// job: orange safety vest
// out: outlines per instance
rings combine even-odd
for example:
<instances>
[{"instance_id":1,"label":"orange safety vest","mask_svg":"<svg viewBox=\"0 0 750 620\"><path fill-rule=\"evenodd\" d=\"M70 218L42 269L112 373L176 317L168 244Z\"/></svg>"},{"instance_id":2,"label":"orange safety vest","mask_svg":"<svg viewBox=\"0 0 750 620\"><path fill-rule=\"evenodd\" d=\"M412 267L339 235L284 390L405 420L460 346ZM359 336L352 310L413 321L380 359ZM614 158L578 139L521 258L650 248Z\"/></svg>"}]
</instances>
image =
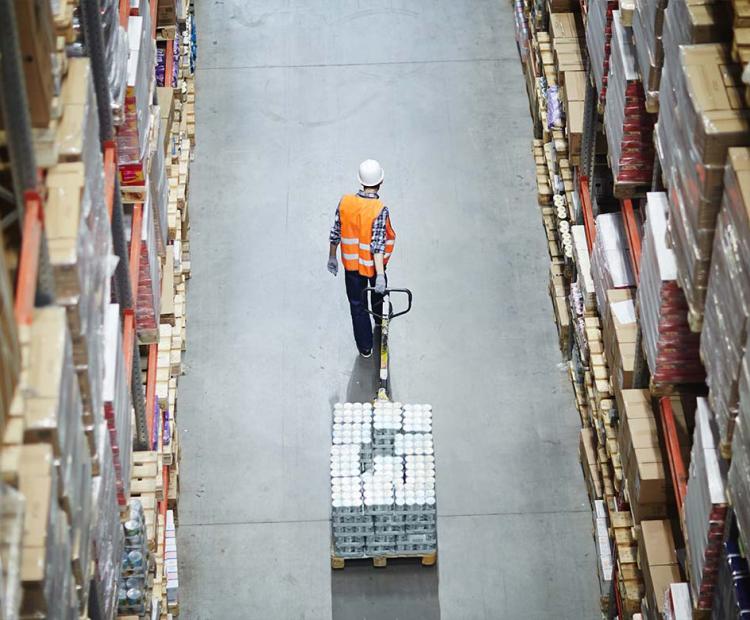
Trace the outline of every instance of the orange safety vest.
<instances>
[{"instance_id":1,"label":"orange safety vest","mask_svg":"<svg viewBox=\"0 0 750 620\"><path fill-rule=\"evenodd\" d=\"M371 277L375 275L375 270L373 256L371 252L372 232L373 223L384 207L380 199L370 198L364 198L358 195L345 195L341 200L339 207L339 216L341 224L341 250L344 267L346 271L358 271L362 276ZM386 266L394 248L396 236L390 222L390 217L386 220L386 242L384 254L384 262Z\"/></svg>"}]
</instances>

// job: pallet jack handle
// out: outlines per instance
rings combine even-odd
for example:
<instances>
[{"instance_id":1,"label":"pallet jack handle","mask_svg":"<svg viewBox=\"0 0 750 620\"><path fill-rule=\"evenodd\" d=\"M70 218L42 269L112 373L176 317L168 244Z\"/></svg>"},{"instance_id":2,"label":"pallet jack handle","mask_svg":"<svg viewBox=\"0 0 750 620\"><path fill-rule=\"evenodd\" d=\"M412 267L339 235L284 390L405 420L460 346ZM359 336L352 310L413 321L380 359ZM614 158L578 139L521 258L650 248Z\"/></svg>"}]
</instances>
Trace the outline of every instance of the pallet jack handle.
<instances>
[{"instance_id":1,"label":"pallet jack handle","mask_svg":"<svg viewBox=\"0 0 750 620\"><path fill-rule=\"evenodd\" d=\"M375 289L371 287L367 287L362 292L362 298L365 303L365 308L368 313L377 318L382 320L384 318L388 320L407 314L412 309L412 293L409 289L401 288L386 288L383 294L384 299L394 293L406 294L408 299L408 305L406 309L395 314L391 312L392 306L389 299L388 301L389 309L387 318L374 312L369 308L366 302L366 295L368 291L374 293Z\"/></svg>"}]
</instances>

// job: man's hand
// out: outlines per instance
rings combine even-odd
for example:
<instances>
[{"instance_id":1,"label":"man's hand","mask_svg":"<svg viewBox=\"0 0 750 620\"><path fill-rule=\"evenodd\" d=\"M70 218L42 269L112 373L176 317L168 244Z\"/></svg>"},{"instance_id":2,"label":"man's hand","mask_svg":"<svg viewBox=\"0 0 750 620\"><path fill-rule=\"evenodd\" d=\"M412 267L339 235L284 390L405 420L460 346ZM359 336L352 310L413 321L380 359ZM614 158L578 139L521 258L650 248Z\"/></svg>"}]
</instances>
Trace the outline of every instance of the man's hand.
<instances>
[{"instance_id":1,"label":"man's hand","mask_svg":"<svg viewBox=\"0 0 750 620\"><path fill-rule=\"evenodd\" d=\"M330 273L334 276L336 276L338 271L338 262L336 256L330 256L327 264L327 268Z\"/></svg>"},{"instance_id":2,"label":"man's hand","mask_svg":"<svg viewBox=\"0 0 750 620\"><path fill-rule=\"evenodd\" d=\"M379 274L376 276L376 280L374 288L375 292L382 295L386 288L386 282L384 274Z\"/></svg>"}]
</instances>

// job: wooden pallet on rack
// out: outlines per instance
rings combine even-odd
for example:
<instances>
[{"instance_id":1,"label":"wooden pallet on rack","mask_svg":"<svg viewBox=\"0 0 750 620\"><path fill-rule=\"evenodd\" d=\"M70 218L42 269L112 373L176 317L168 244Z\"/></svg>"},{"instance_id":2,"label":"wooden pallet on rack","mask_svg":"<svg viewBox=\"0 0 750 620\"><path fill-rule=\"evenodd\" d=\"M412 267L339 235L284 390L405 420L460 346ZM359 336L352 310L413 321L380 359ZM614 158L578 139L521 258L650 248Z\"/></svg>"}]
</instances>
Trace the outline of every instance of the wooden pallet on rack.
<instances>
[{"instance_id":1,"label":"wooden pallet on rack","mask_svg":"<svg viewBox=\"0 0 750 620\"><path fill-rule=\"evenodd\" d=\"M332 553L331 558L331 567L336 570L345 568L346 564L366 562L372 561L373 567L382 568L387 567L388 560L410 560L419 559L423 566L432 566L436 564L437 560L437 551L427 554L402 554L371 556L367 557L349 558L340 557Z\"/></svg>"}]
</instances>

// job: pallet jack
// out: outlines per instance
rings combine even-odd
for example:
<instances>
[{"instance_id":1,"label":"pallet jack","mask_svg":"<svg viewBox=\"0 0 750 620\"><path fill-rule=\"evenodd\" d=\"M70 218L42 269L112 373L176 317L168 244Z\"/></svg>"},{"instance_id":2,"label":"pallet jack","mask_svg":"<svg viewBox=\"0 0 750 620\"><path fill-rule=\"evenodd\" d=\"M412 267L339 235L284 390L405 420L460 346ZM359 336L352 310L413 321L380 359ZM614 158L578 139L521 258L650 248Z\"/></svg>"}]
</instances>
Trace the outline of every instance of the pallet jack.
<instances>
[{"instance_id":1,"label":"pallet jack","mask_svg":"<svg viewBox=\"0 0 750 620\"><path fill-rule=\"evenodd\" d=\"M379 386L372 403L391 402L389 379L389 331L390 323L393 319L408 313L412 307L412 294L409 289L401 288L386 289L383 294L382 315L374 312L370 309L367 298L368 293L375 293L374 288L368 287L362 291L362 298L368 313L381 322L380 362L379 367ZM379 555L358 559L371 559L374 567L382 568L386 566L388 559L418 558L423 566L434 566L437 560L437 550L430 553L423 554ZM407 295L407 306L405 310L394 313L390 298L393 293ZM331 560L331 568L336 569L343 569L346 564L347 558L336 556L332 549Z\"/></svg>"}]
</instances>

